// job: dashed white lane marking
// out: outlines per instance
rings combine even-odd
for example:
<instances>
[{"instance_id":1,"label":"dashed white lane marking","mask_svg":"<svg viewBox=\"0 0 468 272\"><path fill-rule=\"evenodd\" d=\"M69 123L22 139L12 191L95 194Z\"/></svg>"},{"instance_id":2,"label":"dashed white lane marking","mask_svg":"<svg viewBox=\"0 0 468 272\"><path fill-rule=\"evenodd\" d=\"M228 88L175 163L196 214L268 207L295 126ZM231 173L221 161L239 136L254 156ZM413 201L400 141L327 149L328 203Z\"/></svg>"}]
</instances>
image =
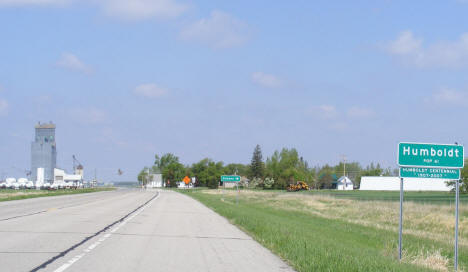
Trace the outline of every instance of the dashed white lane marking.
<instances>
[{"instance_id":1,"label":"dashed white lane marking","mask_svg":"<svg viewBox=\"0 0 468 272\"><path fill-rule=\"evenodd\" d=\"M94 249L108 238L115 232L120 228L139 214L154 201L158 198L159 198L160 194L158 194L155 198L137 211L129 217L110 230L110 233L107 233L100 238L100 239L83 250L83 253L77 255L61 266L55 270L53 271L56 272L62 272L69 268L71 266L76 262Z\"/></svg>"}]
</instances>

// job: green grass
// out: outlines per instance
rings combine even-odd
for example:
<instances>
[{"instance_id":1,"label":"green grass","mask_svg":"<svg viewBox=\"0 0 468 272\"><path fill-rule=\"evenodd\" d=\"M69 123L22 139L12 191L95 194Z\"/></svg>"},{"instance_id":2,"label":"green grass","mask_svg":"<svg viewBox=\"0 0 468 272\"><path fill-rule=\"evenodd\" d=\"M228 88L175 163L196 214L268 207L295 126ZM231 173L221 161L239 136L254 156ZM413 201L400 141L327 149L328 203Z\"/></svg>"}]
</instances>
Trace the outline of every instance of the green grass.
<instances>
[{"instance_id":1,"label":"green grass","mask_svg":"<svg viewBox=\"0 0 468 272\"><path fill-rule=\"evenodd\" d=\"M426 271L431 269L410 263L417 257L425 262L425 252L439 252L445 260L453 260L453 248L452 241L438 242L429 239L406 234L404 236L405 261L400 263L397 258L397 251L398 235L396 231L381 229L350 222L344 220L326 218L315 215L303 209L292 210L285 207L294 202L273 198L261 201L258 196L250 197L241 194L239 205L236 202L234 194L225 194L223 202L220 195L200 191L180 190L184 193L198 200L232 222L248 233L255 239L291 264L297 271ZM463 254L468 248L460 247L460 266L464 267L468 262L468 256ZM372 199L372 193L367 197ZM362 197L365 193L358 193ZM382 196L376 193L375 197ZM424 194L426 198L429 194Z\"/></svg>"},{"instance_id":2,"label":"green grass","mask_svg":"<svg viewBox=\"0 0 468 272\"><path fill-rule=\"evenodd\" d=\"M98 188L71 189L64 189L52 191L44 190L18 190L4 189L0 189L0 202L5 201L19 200L23 199L54 196L64 195L79 194L115 190L115 188L111 187L100 187Z\"/></svg>"}]
</instances>

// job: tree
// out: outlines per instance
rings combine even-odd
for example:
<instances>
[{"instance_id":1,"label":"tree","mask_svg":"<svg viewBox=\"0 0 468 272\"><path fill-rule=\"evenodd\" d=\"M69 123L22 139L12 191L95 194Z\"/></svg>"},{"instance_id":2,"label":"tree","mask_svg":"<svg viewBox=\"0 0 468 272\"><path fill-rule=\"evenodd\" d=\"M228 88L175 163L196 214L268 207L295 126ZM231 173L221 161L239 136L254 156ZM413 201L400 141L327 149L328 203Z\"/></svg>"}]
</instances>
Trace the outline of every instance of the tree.
<instances>
[{"instance_id":1,"label":"tree","mask_svg":"<svg viewBox=\"0 0 468 272\"><path fill-rule=\"evenodd\" d=\"M182 180L185 175L186 170L185 169L184 165L178 162L171 162L170 164L165 167L162 173L163 177L164 180L169 181L169 184L166 184L166 186L171 187L177 187L177 182Z\"/></svg>"},{"instance_id":2,"label":"tree","mask_svg":"<svg viewBox=\"0 0 468 272\"><path fill-rule=\"evenodd\" d=\"M341 161L337 166L333 167L335 168L335 174L340 177L343 175L345 169L345 173L347 177L354 181L359 175L362 170L362 169L361 165L357 162L348 162L345 164Z\"/></svg>"},{"instance_id":3,"label":"tree","mask_svg":"<svg viewBox=\"0 0 468 272\"><path fill-rule=\"evenodd\" d=\"M144 167L139 173L138 176L138 180L141 185L145 186L148 182L148 169L149 169L148 167Z\"/></svg>"},{"instance_id":4,"label":"tree","mask_svg":"<svg viewBox=\"0 0 468 272\"><path fill-rule=\"evenodd\" d=\"M319 171L318 176L318 180L317 189L330 189L332 188L332 184L334 180L334 168L328 165L326 165Z\"/></svg>"},{"instance_id":5,"label":"tree","mask_svg":"<svg viewBox=\"0 0 468 272\"><path fill-rule=\"evenodd\" d=\"M275 182L273 178L271 178L267 177L264 181L264 189L271 189L273 186Z\"/></svg>"},{"instance_id":6,"label":"tree","mask_svg":"<svg viewBox=\"0 0 468 272\"><path fill-rule=\"evenodd\" d=\"M259 188L263 187L263 180L260 178L255 177L250 181L249 186L249 188Z\"/></svg>"},{"instance_id":7,"label":"tree","mask_svg":"<svg viewBox=\"0 0 468 272\"><path fill-rule=\"evenodd\" d=\"M468 159L465 159L465 163L464 168L461 169L460 177L461 181L459 189L461 193L468 193ZM448 186L452 187L452 190L456 190L455 189L456 184L455 181L448 181L447 184Z\"/></svg>"},{"instance_id":8,"label":"tree","mask_svg":"<svg viewBox=\"0 0 468 272\"><path fill-rule=\"evenodd\" d=\"M265 166L263 161L261 149L258 143L254 150L251 162L250 169L250 177L253 178L263 178L264 176L265 170Z\"/></svg>"},{"instance_id":9,"label":"tree","mask_svg":"<svg viewBox=\"0 0 468 272\"><path fill-rule=\"evenodd\" d=\"M212 161L208 163L207 174L208 172L207 182L207 186L212 189L214 189L218 188L221 176L223 173L223 162L218 162L216 163Z\"/></svg>"},{"instance_id":10,"label":"tree","mask_svg":"<svg viewBox=\"0 0 468 272\"><path fill-rule=\"evenodd\" d=\"M208 164L211 160L207 158L203 159L199 162L192 164L191 169L192 174L196 177L196 186L199 186L206 187L208 182L208 174L207 172Z\"/></svg>"},{"instance_id":11,"label":"tree","mask_svg":"<svg viewBox=\"0 0 468 272\"><path fill-rule=\"evenodd\" d=\"M225 173L224 171L223 162L215 162L211 159L205 158L199 162L192 165L191 170L192 174L196 177L197 182L197 186L205 186L211 188L218 188L221 176Z\"/></svg>"},{"instance_id":12,"label":"tree","mask_svg":"<svg viewBox=\"0 0 468 272\"><path fill-rule=\"evenodd\" d=\"M185 166L181 164L178 157L170 153L167 153L160 157L157 155L155 155L155 160L153 168L159 170L162 174L164 182L166 182L166 186L171 187L177 187L177 182L181 180L184 176L186 172Z\"/></svg>"},{"instance_id":13,"label":"tree","mask_svg":"<svg viewBox=\"0 0 468 272\"><path fill-rule=\"evenodd\" d=\"M274 179L275 181L273 187L277 189L285 189L290 183L294 183L297 181L303 181L312 184L315 180L316 175L315 170L309 167L307 161L300 157L296 149L292 148L292 149L283 148L281 152L275 151L271 157L267 158L266 165L266 176Z\"/></svg>"},{"instance_id":14,"label":"tree","mask_svg":"<svg viewBox=\"0 0 468 272\"><path fill-rule=\"evenodd\" d=\"M161 158L157 155L155 155L155 159L154 166L161 170L159 171L164 171L165 168L172 163L177 163L179 162L179 158L176 156L170 153L166 153L168 154L164 154Z\"/></svg>"},{"instance_id":15,"label":"tree","mask_svg":"<svg viewBox=\"0 0 468 272\"><path fill-rule=\"evenodd\" d=\"M465 193L468 193L468 159L465 160L464 168L461 169L461 174L460 172L461 178L461 191Z\"/></svg>"},{"instance_id":16,"label":"tree","mask_svg":"<svg viewBox=\"0 0 468 272\"><path fill-rule=\"evenodd\" d=\"M360 187L361 177L364 176L392 176L393 172L391 168L383 169L378 162L375 166L374 163L369 164L366 168L361 170L359 174L357 176L354 182L356 187Z\"/></svg>"},{"instance_id":17,"label":"tree","mask_svg":"<svg viewBox=\"0 0 468 272\"><path fill-rule=\"evenodd\" d=\"M224 167L224 173L228 175L232 175L236 174L240 176L247 176L249 171L249 165L247 165L236 163L232 163L227 165Z\"/></svg>"}]
</instances>

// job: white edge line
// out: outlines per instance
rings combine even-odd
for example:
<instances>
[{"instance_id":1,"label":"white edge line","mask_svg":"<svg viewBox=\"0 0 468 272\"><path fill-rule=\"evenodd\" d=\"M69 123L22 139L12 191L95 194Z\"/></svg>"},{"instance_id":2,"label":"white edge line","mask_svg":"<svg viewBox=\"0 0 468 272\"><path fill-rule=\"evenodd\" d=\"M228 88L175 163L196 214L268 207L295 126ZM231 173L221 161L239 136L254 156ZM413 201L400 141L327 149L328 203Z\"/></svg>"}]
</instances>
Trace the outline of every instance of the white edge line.
<instances>
[{"instance_id":1,"label":"white edge line","mask_svg":"<svg viewBox=\"0 0 468 272\"><path fill-rule=\"evenodd\" d=\"M160 194L159 192L158 195L151 201L144 206L142 207L131 216L123 221L110 231L110 233L107 233L101 238L96 242L91 245L87 248L83 250L83 253L74 257L64 264L55 270L53 271L56 272L62 272L69 268L70 267L76 262L94 249L108 238L116 231L121 227L125 225L127 222L131 220L139 214L154 201L159 198Z\"/></svg>"}]
</instances>

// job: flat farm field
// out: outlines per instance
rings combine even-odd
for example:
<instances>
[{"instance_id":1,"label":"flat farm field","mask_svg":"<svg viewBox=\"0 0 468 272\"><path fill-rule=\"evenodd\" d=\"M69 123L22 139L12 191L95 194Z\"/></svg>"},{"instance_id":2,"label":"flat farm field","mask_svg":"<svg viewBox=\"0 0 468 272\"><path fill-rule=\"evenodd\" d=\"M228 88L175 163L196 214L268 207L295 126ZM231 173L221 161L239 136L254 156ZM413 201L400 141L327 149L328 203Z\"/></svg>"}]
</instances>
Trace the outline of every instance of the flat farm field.
<instances>
[{"instance_id":1,"label":"flat farm field","mask_svg":"<svg viewBox=\"0 0 468 272\"><path fill-rule=\"evenodd\" d=\"M369 201L395 201L399 202L399 191L361 191L357 190L351 191L323 190L313 190L309 191L304 191L299 193L306 194L331 196L336 198ZM437 204L439 203L451 205L455 203L455 192L430 192L406 191L404 194L404 200L410 202L433 204ZM460 202L465 202L468 204L468 194L460 194Z\"/></svg>"}]
</instances>

